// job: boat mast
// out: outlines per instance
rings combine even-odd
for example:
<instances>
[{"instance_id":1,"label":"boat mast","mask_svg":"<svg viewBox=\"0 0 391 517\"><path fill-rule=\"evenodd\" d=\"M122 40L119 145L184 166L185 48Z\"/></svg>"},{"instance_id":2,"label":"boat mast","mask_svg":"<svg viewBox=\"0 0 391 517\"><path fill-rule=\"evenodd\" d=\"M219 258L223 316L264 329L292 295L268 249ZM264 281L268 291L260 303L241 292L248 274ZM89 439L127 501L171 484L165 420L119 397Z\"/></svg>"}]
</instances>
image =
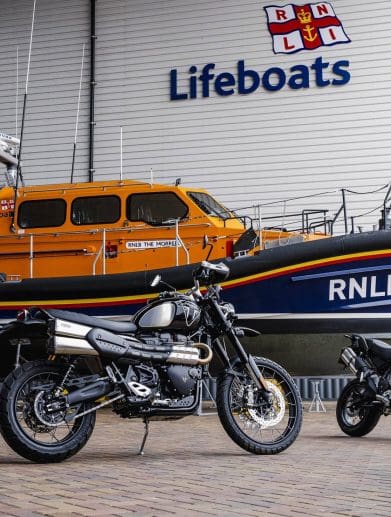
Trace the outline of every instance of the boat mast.
<instances>
[{"instance_id":1,"label":"boat mast","mask_svg":"<svg viewBox=\"0 0 391 517\"><path fill-rule=\"evenodd\" d=\"M20 143L19 148L17 169L15 191L15 199L19 183L19 179L24 187L24 182L21 169L21 162L23 141L24 129L25 122L26 108L28 93L29 77L31 58L34 27L35 20L36 4L36 0L34 0L33 7L32 21L30 35L30 40L28 57L26 77L25 91L24 96L22 118L21 124Z\"/></svg>"},{"instance_id":2,"label":"boat mast","mask_svg":"<svg viewBox=\"0 0 391 517\"><path fill-rule=\"evenodd\" d=\"M21 166L22 148L24 129L26 110L28 91L29 79L30 65L31 61L32 45L34 28L36 8L36 4L37 0L34 0L33 5L32 21L31 25L30 38L28 58L26 75L25 90L24 96L22 117L21 126L21 130L19 142L19 146L16 170L16 178L14 186L14 210L12 215L12 219L10 227L11 231L15 231L15 212L18 189L20 179L24 187L24 182L21 170Z\"/></svg>"},{"instance_id":3,"label":"boat mast","mask_svg":"<svg viewBox=\"0 0 391 517\"><path fill-rule=\"evenodd\" d=\"M91 40L90 49L90 127L89 150L89 180L91 183L94 179L94 140L95 118L95 87L96 83L95 78L95 44L96 40L95 27L95 16L96 0L91 0L91 23L90 36Z\"/></svg>"}]
</instances>

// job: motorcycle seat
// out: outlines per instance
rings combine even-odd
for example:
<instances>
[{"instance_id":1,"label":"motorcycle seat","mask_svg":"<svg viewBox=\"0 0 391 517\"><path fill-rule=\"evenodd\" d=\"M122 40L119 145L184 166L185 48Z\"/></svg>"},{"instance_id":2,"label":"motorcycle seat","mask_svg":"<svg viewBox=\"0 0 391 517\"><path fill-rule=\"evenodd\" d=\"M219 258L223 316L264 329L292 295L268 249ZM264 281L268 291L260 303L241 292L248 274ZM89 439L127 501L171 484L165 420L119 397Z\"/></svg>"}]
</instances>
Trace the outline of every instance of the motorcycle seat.
<instances>
[{"instance_id":1,"label":"motorcycle seat","mask_svg":"<svg viewBox=\"0 0 391 517\"><path fill-rule=\"evenodd\" d=\"M368 348L376 355L386 361L391 361L391 345L385 342L378 339L367 339Z\"/></svg>"},{"instance_id":2,"label":"motorcycle seat","mask_svg":"<svg viewBox=\"0 0 391 517\"><path fill-rule=\"evenodd\" d=\"M55 309L45 310L50 317L66 320L75 323L77 323L88 326L101 328L117 334L127 333L134 333L137 331L137 327L132 321L116 321L87 315L70 311Z\"/></svg>"}]
</instances>

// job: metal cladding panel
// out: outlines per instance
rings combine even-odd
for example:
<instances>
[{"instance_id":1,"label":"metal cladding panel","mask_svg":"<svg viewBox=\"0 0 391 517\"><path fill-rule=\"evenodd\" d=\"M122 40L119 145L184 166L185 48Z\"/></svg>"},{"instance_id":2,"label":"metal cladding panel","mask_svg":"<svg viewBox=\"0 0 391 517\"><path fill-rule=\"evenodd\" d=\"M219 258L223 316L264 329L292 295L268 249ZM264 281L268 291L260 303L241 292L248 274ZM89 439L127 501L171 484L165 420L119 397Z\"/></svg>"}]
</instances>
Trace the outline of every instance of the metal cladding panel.
<instances>
[{"instance_id":1,"label":"metal cladding panel","mask_svg":"<svg viewBox=\"0 0 391 517\"><path fill-rule=\"evenodd\" d=\"M96 40L95 179L118 178L120 174L120 127L123 132L123 177L149 181L151 168L156 182L173 182L180 176L183 184L202 186L208 189L225 204L236 209L262 203L262 217L299 211L303 208L329 208L331 217L341 205L341 187L360 193L376 191L389 182L391 165L391 125L389 119L391 96L389 65L391 17L391 4L382 0L329 0L352 42L289 54L274 54L263 7L270 5L287 6L287 1L181 0L99 0L96 4ZM24 176L30 182L67 180L70 171L79 79L82 43L89 40L89 0L38 0L24 149ZM18 43L21 56L20 73L25 70L33 0L3 0L0 27L3 35L0 53L0 118L3 130L15 134L15 56ZM245 70L255 70L261 78L269 68L280 68L289 80L294 66L308 67L310 80L308 88L292 89L286 85L278 91L268 91L261 85L251 94L238 94L236 84L232 95L221 96L215 92L213 81L220 73L230 73L237 77L238 61L244 61ZM377 223L386 188L370 194L346 193L349 216L375 211L354 221L367 230ZM209 97L202 97L201 82L197 80L197 98L170 101L170 70L177 69L179 92L189 92L189 67L197 67L196 77L207 63L215 63ZM79 130L76 180L88 180L88 48L87 44ZM314 64L317 58L330 65L323 72L325 78L335 79L331 68L339 61L349 61L350 82L342 85L317 85ZM290 222L283 216L272 224L288 227ZM20 83L19 108L20 113L23 89Z\"/></svg>"},{"instance_id":2,"label":"metal cladding panel","mask_svg":"<svg viewBox=\"0 0 391 517\"><path fill-rule=\"evenodd\" d=\"M23 159L23 174L26 184L51 183L70 179L76 123L80 76L83 48L85 42L85 55L79 119L78 142L75 165L75 180L85 180L88 176L88 128L89 102L88 98L89 86L89 2L77 0L37 0L34 27L22 155ZM33 10L33 0L1 0L0 32L2 36L0 48L0 129L12 135L20 133L22 112L26 81L27 65Z\"/></svg>"},{"instance_id":3,"label":"metal cladding panel","mask_svg":"<svg viewBox=\"0 0 391 517\"><path fill-rule=\"evenodd\" d=\"M120 173L120 127L123 127L123 170L126 177L149 180L151 168L156 182L173 182L180 176L183 184L204 186L229 206L236 209L262 203L262 217L314 208L331 209L330 216L334 215L342 201L340 188L348 188L359 193L376 190L388 183L391 163L391 129L388 112L384 108L391 103L390 76L387 63L391 44L387 34L391 28L391 5L383 1L370 2L345 0L331 2L351 42L292 54L274 54L263 7L270 5L285 6L287 2L221 0L216 2L181 0L166 2L152 0L100 0L97 5L97 40L96 177L118 177ZM211 80L209 98L202 97L199 79L197 98L170 101L169 72L175 68L178 74L178 92L189 92L189 68L195 65L198 76L206 63L215 63L214 75L225 72L237 75L237 62L244 59L246 69L257 71L260 76L271 67L280 67L289 78L293 66L306 65L310 72L310 87L293 90L287 86L278 91L268 91L261 86L251 94L234 94L226 96L217 95ZM323 77L335 78L330 69L337 61L348 60L351 77L349 84L316 86L315 72L311 67L319 56L329 67ZM346 193L348 214L356 216L380 207L386 192L386 188L372 194ZM378 223L379 209L355 222L366 230ZM283 217L272 223L284 227L291 222ZM307 198L286 202L269 203L303 196Z\"/></svg>"}]
</instances>

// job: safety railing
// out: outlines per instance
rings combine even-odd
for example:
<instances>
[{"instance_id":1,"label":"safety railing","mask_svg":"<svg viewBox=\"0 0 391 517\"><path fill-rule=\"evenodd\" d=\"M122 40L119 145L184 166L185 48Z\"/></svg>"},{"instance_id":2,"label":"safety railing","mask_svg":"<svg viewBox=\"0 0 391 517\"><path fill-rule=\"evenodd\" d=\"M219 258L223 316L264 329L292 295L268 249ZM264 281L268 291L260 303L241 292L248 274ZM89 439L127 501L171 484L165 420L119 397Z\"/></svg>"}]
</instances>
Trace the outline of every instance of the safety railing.
<instances>
[{"instance_id":1,"label":"safety railing","mask_svg":"<svg viewBox=\"0 0 391 517\"><path fill-rule=\"evenodd\" d=\"M71 253L76 253L93 257L91 272L92 275L96 275L98 263L101 261L102 269L102 274L106 274L107 270L107 255L106 250L109 237L114 234L124 234L129 241L138 239L141 232L148 233L156 232L156 227L126 227L102 228L97 228L85 230L48 232L0 235L0 243L5 240L19 242L26 241L26 251L20 252L15 252L9 251L0 255L0 259L15 256L27 255L29 263L29 277L34 279L34 264L38 258L51 254L55 254L56 256L67 255ZM67 238L84 236L97 236L100 243L98 251L91 250L91 247L85 245L81 248L75 248L65 249L63 248L37 251L38 240L54 238ZM174 229L175 255L175 262L173 265L179 266L179 251L182 250L185 256L186 265L190 263L190 253L180 235L181 229L197 228L197 229L210 227L211 223L194 223L186 224L181 226L179 220L173 220L164 225L159 226L159 229ZM131 238L132 234L138 235L133 239ZM16 278L19 275L12 275Z\"/></svg>"}]
</instances>

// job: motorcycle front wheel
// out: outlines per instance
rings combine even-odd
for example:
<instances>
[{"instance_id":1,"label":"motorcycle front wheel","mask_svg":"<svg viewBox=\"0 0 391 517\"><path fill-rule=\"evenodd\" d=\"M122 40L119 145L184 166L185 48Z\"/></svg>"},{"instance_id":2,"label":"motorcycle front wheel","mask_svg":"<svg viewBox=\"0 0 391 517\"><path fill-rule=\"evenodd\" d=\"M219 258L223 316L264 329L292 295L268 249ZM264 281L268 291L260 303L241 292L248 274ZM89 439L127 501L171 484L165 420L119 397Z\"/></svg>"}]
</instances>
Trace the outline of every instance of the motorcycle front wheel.
<instances>
[{"instance_id":1,"label":"motorcycle front wheel","mask_svg":"<svg viewBox=\"0 0 391 517\"><path fill-rule=\"evenodd\" d=\"M355 378L344 387L337 402L336 411L337 422L342 431L349 436L358 437L364 436L373 430L377 424L382 413L381 409L370 404L370 401L366 401L360 393L360 389L363 385Z\"/></svg>"},{"instance_id":2,"label":"motorcycle front wheel","mask_svg":"<svg viewBox=\"0 0 391 517\"><path fill-rule=\"evenodd\" d=\"M84 403L65 409L52 410L56 400L53 394L64 378L67 368L48 361L33 361L25 363L17 369L10 373L4 381L0 393L0 431L8 445L18 454L34 462L41 463L61 462L77 453L87 442L93 430L95 423L95 412L89 413L73 421L73 416L90 408L90 403ZM68 393L64 385L64 393Z\"/></svg>"},{"instance_id":3,"label":"motorcycle front wheel","mask_svg":"<svg viewBox=\"0 0 391 517\"><path fill-rule=\"evenodd\" d=\"M268 389L272 396L270 403L266 402L260 393L244 365L240 364L231 372L225 372L218 381L216 402L220 420L225 430L234 442L245 450L254 454L277 454L288 448L296 439L301 428L302 420L302 404L299 392L292 378L285 369L276 363L266 358L253 358L266 381Z\"/></svg>"}]
</instances>

